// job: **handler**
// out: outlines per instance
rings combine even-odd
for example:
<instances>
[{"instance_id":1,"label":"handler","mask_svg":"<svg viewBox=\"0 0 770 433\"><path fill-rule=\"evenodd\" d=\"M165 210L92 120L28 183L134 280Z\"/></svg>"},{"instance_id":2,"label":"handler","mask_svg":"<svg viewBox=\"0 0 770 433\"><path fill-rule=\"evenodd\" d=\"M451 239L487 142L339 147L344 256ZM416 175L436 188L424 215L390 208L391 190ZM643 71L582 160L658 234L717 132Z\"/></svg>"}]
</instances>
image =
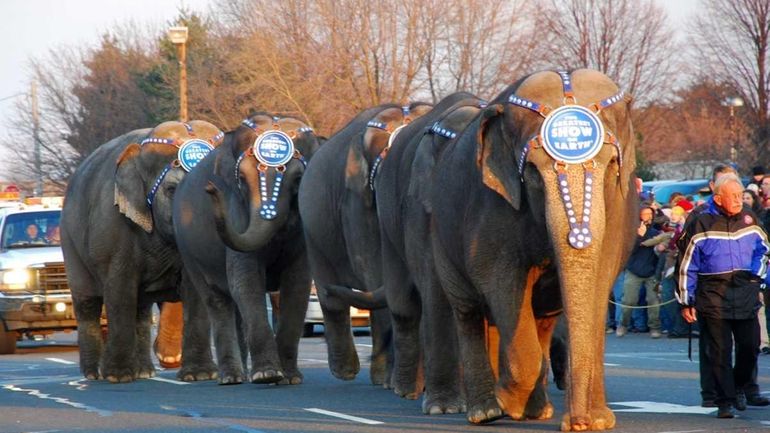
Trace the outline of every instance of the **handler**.
<instances>
[{"instance_id":1,"label":"handler","mask_svg":"<svg viewBox=\"0 0 770 433\"><path fill-rule=\"evenodd\" d=\"M766 235L757 224L756 215L743 207L742 198L743 185L735 174L724 174L717 179L714 186L713 202L687 226L678 246L684 252L680 268L677 298L682 305L682 316L689 324L700 319L701 329L705 327L708 340L704 342L712 358L711 368L700 373L711 375L716 387L717 418L734 418L733 406L745 410L746 395L736 396L736 389L741 390L752 381L752 372L756 365L760 338L757 314L759 307L759 290L766 277L768 254L770 250ZM736 348L735 367L731 365L732 342L734 337Z\"/></svg>"}]
</instances>

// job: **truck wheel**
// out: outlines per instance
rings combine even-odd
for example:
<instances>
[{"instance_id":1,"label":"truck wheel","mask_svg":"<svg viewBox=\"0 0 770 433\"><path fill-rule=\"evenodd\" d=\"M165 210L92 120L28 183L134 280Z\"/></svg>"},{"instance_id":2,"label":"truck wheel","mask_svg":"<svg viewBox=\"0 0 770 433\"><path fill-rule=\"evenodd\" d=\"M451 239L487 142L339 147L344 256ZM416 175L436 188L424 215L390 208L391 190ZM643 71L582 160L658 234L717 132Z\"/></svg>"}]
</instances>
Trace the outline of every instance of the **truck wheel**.
<instances>
[{"instance_id":1,"label":"truck wheel","mask_svg":"<svg viewBox=\"0 0 770 433\"><path fill-rule=\"evenodd\" d=\"M11 354L15 353L16 347L17 333L12 331L5 331L0 325L0 355Z\"/></svg>"}]
</instances>

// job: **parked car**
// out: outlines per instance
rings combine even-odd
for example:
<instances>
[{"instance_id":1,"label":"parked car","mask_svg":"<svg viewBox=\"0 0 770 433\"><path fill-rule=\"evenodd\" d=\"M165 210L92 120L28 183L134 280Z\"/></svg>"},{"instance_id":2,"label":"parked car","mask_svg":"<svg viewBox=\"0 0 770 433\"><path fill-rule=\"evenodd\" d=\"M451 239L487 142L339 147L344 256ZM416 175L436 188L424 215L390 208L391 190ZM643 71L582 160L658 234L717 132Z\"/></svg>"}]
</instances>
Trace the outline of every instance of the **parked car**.
<instances>
[{"instance_id":1,"label":"parked car","mask_svg":"<svg viewBox=\"0 0 770 433\"><path fill-rule=\"evenodd\" d=\"M323 314L319 299L317 294L315 285L312 285L307 312L305 317L305 321L303 333L304 338L314 335L314 326L317 324L323 325ZM350 308L351 325L354 327L366 327L370 325L369 310L360 309L353 307Z\"/></svg>"},{"instance_id":2,"label":"parked car","mask_svg":"<svg viewBox=\"0 0 770 433\"><path fill-rule=\"evenodd\" d=\"M70 291L67 283L59 232L61 204L36 205L25 205L20 203L0 208L0 354L10 354L16 351L16 342L26 336L31 339L58 331L71 331L77 329Z\"/></svg>"}]
</instances>

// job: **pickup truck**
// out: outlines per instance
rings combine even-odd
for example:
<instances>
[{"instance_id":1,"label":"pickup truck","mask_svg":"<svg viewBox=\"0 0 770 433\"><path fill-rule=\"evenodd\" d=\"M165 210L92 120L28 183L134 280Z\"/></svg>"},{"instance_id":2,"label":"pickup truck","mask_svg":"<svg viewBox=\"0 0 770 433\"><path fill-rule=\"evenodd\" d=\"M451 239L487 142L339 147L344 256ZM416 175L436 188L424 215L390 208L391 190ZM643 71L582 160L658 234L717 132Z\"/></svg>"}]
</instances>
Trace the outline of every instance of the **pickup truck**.
<instances>
[{"instance_id":1,"label":"pickup truck","mask_svg":"<svg viewBox=\"0 0 770 433\"><path fill-rule=\"evenodd\" d=\"M77 329L70 291L67 283L59 232L61 206L39 205L31 206L20 204L0 207L0 354L10 354L16 351L16 342L24 337L31 339L58 331L71 331Z\"/></svg>"}]
</instances>

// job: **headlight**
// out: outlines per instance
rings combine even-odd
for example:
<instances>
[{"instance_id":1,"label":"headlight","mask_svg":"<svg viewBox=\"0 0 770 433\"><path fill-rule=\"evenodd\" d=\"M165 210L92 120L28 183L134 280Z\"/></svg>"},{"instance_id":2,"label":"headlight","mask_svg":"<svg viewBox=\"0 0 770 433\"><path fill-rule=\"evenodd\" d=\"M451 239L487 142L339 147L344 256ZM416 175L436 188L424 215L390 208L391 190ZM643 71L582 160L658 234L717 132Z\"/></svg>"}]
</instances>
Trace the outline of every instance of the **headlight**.
<instances>
[{"instance_id":1,"label":"headlight","mask_svg":"<svg viewBox=\"0 0 770 433\"><path fill-rule=\"evenodd\" d=\"M30 279L30 274L29 270L25 268L19 269L9 269L0 271L0 275L2 275L2 289L26 289Z\"/></svg>"}]
</instances>

